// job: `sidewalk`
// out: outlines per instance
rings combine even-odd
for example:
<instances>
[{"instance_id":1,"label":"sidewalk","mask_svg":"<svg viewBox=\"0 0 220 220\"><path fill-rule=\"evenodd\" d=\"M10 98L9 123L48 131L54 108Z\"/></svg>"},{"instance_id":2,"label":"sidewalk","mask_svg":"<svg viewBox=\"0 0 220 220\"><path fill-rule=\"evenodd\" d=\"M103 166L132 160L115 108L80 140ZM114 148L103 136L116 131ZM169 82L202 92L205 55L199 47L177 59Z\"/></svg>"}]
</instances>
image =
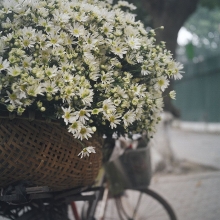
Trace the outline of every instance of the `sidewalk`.
<instances>
[{"instance_id":1,"label":"sidewalk","mask_svg":"<svg viewBox=\"0 0 220 220\"><path fill-rule=\"evenodd\" d=\"M215 133L199 132L183 130L174 128L172 128L169 133L171 144L171 146L177 158L182 159L187 159L194 162L205 165L210 166L212 166L220 169L220 135L219 133Z\"/></svg>"},{"instance_id":2,"label":"sidewalk","mask_svg":"<svg viewBox=\"0 0 220 220\"><path fill-rule=\"evenodd\" d=\"M170 136L171 146L177 158L192 162L202 169L196 169L192 168L189 172L180 174L155 174L152 180L150 187L166 198L172 206L177 214L178 220L216 220L220 219L220 134L202 133L172 128L170 132ZM217 171L213 171L212 167Z\"/></svg>"},{"instance_id":3,"label":"sidewalk","mask_svg":"<svg viewBox=\"0 0 220 220\"><path fill-rule=\"evenodd\" d=\"M152 180L150 189L153 189L165 198L171 205L175 211L177 216L178 220L220 220L220 172L207 172L205 173L197 173L185 175L177 175L155 176Z\"/></svg>"}]
</instances>

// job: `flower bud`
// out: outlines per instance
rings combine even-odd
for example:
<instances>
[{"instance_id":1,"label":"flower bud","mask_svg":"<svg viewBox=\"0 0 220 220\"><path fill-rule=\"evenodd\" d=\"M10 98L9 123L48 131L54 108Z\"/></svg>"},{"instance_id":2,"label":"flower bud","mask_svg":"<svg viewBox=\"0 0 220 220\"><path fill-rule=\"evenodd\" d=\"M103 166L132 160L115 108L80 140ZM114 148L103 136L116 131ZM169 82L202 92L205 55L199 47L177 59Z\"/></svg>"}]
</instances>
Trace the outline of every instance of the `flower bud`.
<instances>
[{"instance_id":1,"label":"flower bud","mask_svg":"<svg viewBox=\"0 0 220 220\"><path fill-rule=\"evenodd\" d=\"M37 105L40 109L41 108L43 104L40 100L39 102L38 100Z\"/></svg>"},{"instance_id":2,"label":"flower bud","mask_svg":"<svg viewBox=\"0 0 220 220\"><path fill-rule=\"evenodd\" d=\"M135 97L132 101L133 106L134 105L137 105L138 103L138 99L136 98Z\"/></svg>"}]
</instances>

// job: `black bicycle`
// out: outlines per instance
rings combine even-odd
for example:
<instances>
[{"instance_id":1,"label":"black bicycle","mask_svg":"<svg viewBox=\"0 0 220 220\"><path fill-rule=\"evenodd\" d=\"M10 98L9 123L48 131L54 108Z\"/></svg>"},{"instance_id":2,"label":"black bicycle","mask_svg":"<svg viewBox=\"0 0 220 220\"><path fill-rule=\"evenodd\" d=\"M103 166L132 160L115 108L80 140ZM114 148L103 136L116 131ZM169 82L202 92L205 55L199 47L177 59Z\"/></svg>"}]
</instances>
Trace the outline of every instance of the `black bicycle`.
<instances>
[{"instance_id":1,"label":"black bicycle","mask_svg":"<svg viewBox=\"0 0 220 220\"><path fill-rule=\"evenodd\" d=\"M27 182L21 182L10 186L6 189L2 190L0 198L0 215L12 220L70 220L71 218L68 213L68 207L72 207L72 214L76 220L151 220L177 220L176 216L170 204L162 197L159 194L148 188L151 180L150 151L149 147L132 150L126 150L123 155L112 161L105 164L101 170L96 182L95 186L67 190L59 192L51 192L48 187L29 187ZM85 201L80 208L77 204L77 201Z\"/></svg>"}]
</instances>

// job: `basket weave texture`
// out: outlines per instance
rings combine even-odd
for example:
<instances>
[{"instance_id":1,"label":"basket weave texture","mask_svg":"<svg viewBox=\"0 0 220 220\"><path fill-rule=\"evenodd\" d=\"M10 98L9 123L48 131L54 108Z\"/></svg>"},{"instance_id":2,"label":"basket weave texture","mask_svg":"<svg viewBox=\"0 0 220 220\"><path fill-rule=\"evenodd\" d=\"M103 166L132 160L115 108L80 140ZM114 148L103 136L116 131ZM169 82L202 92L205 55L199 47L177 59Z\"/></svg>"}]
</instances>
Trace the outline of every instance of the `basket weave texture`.
<instances>
[{"instance_id":1,"label":"basket weave texture","mask_svg":"<svg viewBox=\"0 0 220 220\"><path fill-rule=\"evenodd\" d=\"M31 121L16 118L12 120L8 119L0 119L0 187L5 187L15 182L23 180L29 181L36 186L47 186L51 188L51 190L57 191L72 188L92 185L96 177L101 166L102 156L101 150L102 144L102 139L98 135L91 140L83 142L88 146L92 146L96 147L96 153L81 159L77 156L82 149L81 145L74 138L67 130L66 128L58 124L49 123L45 121Z\"/></svg>"}]
</instances>

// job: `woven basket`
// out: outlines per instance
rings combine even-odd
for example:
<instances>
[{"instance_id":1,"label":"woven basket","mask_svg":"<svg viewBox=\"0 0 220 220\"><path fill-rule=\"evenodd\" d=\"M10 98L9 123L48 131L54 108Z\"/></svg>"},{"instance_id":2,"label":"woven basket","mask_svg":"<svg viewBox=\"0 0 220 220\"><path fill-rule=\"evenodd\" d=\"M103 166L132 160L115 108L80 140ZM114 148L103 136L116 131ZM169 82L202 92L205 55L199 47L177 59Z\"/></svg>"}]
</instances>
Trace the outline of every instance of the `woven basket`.
<instances>
[{"instance_id":1,"label":"woven basket","mask_svg":"<svg viewBox=\"0 0 220 220\"><path fill-rule=\"evenodd\" d=\"M50 123L43 121L31 121L16 118L12 120L8 119L0 119L0 187L5 187L15 182L22 180L29 181L36 186L48 186L54 191L58 191L70 188L87 186L92 185L97 175L101 165L102 157L101 149L102 145L102 139L97 136L91 140L83 142L88 146L92 146L96 147L96 154L90 154L90 156L81 159L77 156L82 149L81 146L67 130L66 128L58 124Z\"/></svg>"}]
</instances>

